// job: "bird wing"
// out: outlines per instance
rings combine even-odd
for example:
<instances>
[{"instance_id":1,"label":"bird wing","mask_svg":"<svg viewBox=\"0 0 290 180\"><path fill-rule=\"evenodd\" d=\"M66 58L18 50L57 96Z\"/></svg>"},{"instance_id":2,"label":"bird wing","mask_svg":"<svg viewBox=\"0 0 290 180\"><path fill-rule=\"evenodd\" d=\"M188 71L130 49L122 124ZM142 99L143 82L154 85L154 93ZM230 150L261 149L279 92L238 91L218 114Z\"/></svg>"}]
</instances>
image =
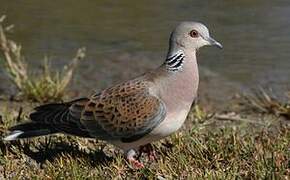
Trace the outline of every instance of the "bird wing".
<instances>
[{"instance_id":1,"label":"bird wing","mask_svg":"<svg viewBox=\"0 0 290 180\"><path fill-rule=\"evenodd\" d=\"M151 82L139 80L133 80L112 87L101 92L101 93L92 95L90 98L74 102L69 109L69 119L74 122L79 121L79 122L73 124L80 124L82 128L82 132L85 129L92 137L96 137L105 140L109 140L120 139L125 142L130 142L138 139L152 131L165 117L166 112L164 103L157 97L150 94L149 89Z\"/></svg>"}]
</instances>

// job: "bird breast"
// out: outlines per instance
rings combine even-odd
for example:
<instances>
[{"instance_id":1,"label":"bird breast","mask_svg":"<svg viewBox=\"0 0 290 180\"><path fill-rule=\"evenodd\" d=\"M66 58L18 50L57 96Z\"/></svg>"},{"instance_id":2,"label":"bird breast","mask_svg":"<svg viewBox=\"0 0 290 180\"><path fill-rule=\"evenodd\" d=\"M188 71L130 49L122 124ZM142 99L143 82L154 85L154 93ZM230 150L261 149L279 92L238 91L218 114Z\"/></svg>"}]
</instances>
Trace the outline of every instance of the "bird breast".
<instances>
[{"instance_id":1,"label":"bird breast","mask_svg":"<svg viewBox=\"0 0 290 180\"><path fill-rule=\"evenodd\" d=\"M160 123L158 127L153 130L151 134L161 138L167 136L176 131L182 126L190 110L192 104L197 95L197 92L199 80L197 66L196 64L190 64L190 69L184 68L183 72L178 72L170 76L164 77L166 79L159 80L163 83L157 83L161 85L159 91L161 100L165 103L167 113L165 119Z\"/></svg>"}]
</instances>

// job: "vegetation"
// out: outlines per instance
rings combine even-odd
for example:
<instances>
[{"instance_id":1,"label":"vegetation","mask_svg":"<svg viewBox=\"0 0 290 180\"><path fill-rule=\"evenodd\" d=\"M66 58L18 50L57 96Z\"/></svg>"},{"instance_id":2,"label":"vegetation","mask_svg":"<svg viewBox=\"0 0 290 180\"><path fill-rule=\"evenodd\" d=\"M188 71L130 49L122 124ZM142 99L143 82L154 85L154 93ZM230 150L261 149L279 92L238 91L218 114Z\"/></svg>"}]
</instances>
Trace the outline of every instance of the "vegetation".
<instances>
[{"instance_id":1,"label":"vegetation","mask_svg":"<svg viewBox=\"0 0 290 180\"><path fill-rule=\"evenodd\" d=\"M13 142L0 142L0 179L17 179L21 178L48 179L142 179L230 179L238 178L253 179L287 179L290 175L290 159L289 153L290 143L289 119L267 113L260 114L253 111L255 115L238 111L230 113L218 112L204 112L201 107L196 106L189 115L185 126L183 130L160 142L154 144L158 157L158 161L150 162L145 155L140 157L146 168L139 170L132 169L122 156L120 151L102 141L83 139L69 136L57 135ZM14 108L7 108L2 110L3 114L0 126L0 135L3 136L9 126L26 117L27 111L13 111Z\"/></svg>"},{"instance_id":2,"label":"vegetation","mask_svg":"<svg viewBox=\"0 0 290 180\"><path fill-rule=\"evenodd\" d=\"M52 71L49 65L47 58L44 59L43 69L42 72L36 74L36 73L31 71L22 53L22 49L21 45L12 40L8 38L7 33L11 32L13 25L7 26L2 25L7 16L2 16L0 19L0 49L3 55L4 64L5 70L9 76L10 79L18 89L21 96L27 99L40 102L57 101L61 100L64 94L65 90L72 78L73 72L77 66L78 62L85 57L85 48L81 48L79 49L69 65L65 66L61 72L56 71Z\"/></svg>"},{"instance_id":3,"label":"vegetation","mask_svg":"<svg viewBox=\"0 0 290 180\"><path fill-rule=\"evenodd\" d=\"M164 140L153 144L158 156L157 161L151 162L144 156L139 157L145 165L145 169L135 170L125 161L120 150L104 142L93 139L84 139L62 135L56 135L25 140L9 142L0 141L0 179L160 179L279 179L290 179L290 133L289 129L290 111L290 93L288 102L282 102L264 90L260 90L252 95L248 95L234 102L238 107L231 107L218 112L208 111L203 106L195 105L192 109L182 130ZM7 132L9 127L27 119L29 113L34 105L29 100L43 102L60 100L72 77L72 74L80 60L84 58L85 50L80 48L75 57L69 65L63 68L62 72L52 72L47 59L45 61L43 71L35 76L25 61L19 44L8 38L6 34L11 30L12 26L4 26L5 15L0 20L0 48L3 55L4 67L11 80L24 98L20 102L0 101L0 136L3 137Z\"/></svg>"},{"instance_id":4,"label":"vegetation","mask_svg":"<svg viewBox=\"0 0 290 180\"><path fill-rule=\"evenodd\" d=\"M254 94L255 95L249 95L245 96L246 101L247 101L250 106L251 107L257 111L264 113L269 113L273 114L277 116L284 116L290 119L290 92L287 93L289 99L288 102L281 102L276 98L265 91L265 89L261 88L257 90L256 90Z\"/></svg>"}]
</instances>

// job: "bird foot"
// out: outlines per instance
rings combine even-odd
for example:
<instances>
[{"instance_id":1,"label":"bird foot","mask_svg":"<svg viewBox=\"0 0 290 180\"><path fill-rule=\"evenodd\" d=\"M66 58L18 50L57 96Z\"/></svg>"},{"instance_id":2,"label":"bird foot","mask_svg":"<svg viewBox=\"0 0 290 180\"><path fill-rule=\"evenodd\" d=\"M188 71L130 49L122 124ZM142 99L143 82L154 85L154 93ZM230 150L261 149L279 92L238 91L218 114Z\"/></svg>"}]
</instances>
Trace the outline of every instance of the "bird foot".
<instances>
[{"instance_id":1,"label":"bird foot","mask_svg":"<svg viewBox=\"0 0 290 180\"><path fill-rule=\"evenodd\" d=\"M130 158L129 160L128 158L129 163L131 164L134 169L140 169L144 168L144 164L134 158Z\"/></svg>"},{"instance_id":2,"label":"bird foot","mask_svg":"<svg viewBox=\"0 0 290 180\"><path fill-rule=\"evenodd\" d=\"M152 161L157 161L157 156L155 151L153 151L149 153L148 156L149 160Z\"/></svg>"},{"instance_id":3,"label":"bird foot","mask_svg":"<svg viewBox=\"0 0 290 180\"><path fill-rule=\"evenodd\" d=\"M135 150L134 149L130 149L128 152L127 150L126 157L128 161L132 166L134 169L140 169L144 168L144 167L143 163L142 163L135 158L136 154L137 155Z\"/></svg>"},{"instance_id":4,"label":"bird foot","mask_svg":"<svg viewBox=\"0 0 290 180\"><path fill-rule=\"evenodd\" d=\"M155 151L154 150L152 145L151 144L147 144L143 146L140 146L140 153L144 153L147 154L148 159L150 160L148 161L153 161L157 160L157 156Z\"/></svg>"}]
</instances>

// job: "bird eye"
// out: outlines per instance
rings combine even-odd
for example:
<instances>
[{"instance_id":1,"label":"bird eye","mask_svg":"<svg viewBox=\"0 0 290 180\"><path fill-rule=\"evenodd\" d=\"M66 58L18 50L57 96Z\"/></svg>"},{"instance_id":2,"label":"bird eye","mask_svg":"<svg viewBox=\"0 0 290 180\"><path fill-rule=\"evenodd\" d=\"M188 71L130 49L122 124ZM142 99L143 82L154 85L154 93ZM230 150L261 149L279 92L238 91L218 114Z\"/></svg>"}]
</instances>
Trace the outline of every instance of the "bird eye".
<instances>
[{"instance_id":1,"label":"bird eye","mask_svg":"<svg viewBox=\"0 0 290 180\"><path fill-rule=\"evenodd\" d=\"M199 35L198 31L194 30L190 31L189 35L194 38L197 38Z\"/></svg>"}]
</instances>

